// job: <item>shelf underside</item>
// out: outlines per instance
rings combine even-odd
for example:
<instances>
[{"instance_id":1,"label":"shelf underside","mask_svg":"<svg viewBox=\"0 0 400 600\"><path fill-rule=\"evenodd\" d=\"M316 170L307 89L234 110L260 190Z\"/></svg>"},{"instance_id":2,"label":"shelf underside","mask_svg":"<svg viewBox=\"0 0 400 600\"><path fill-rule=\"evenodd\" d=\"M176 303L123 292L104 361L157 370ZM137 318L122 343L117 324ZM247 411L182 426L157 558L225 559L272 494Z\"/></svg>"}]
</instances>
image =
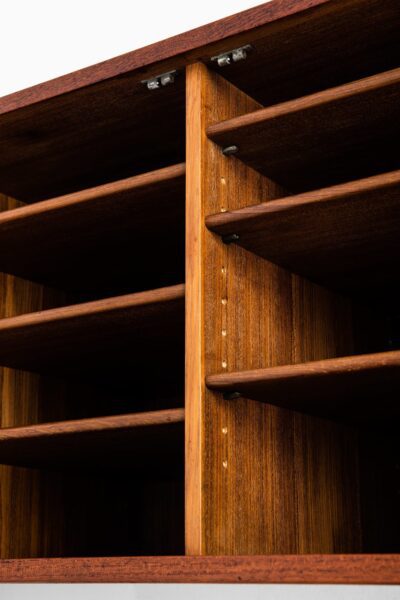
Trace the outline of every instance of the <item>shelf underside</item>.
<instances>
[{"instance_id":1,"label":"shelf underside","mask_svg":"<svg viewBox=\"0 0 400 600\"><path fill-rule=\"evenodd\" d=\"M302 191L398 168L400 161L396 152L398 135L400 130L400 68L307 96L293 100L212 125L207 130L209 138L223 147L235 145L239 148L235 156L280 184L291 192Z\"/></svg>"},{"instance_id":2,"label":"shelf underside","mask_svg":"<svg viewBox=\"0 0 400 600\"><path fill-rule=\"evenodd\" d=\"M17 466L40 468L56 468L71 467L75 469L88 468L122 468L131 467L140 469L157 468L161 465L175 468L178 464L182 465L184 440L183 434L184 414L183 408L158 411L70 421L58 422L14 428L0 429L0 463Z\"/></svg>"},{"instance_id":3,"label":"shelf underside","mask_svg":"<svg viewBox=\"0 0 400 600\"><path fill-rule=\"evenodd\" d=\"M290 365L286 365L248 371L227 373L212 375L207 378L207 385L211 389L229 394L237 392L247 398L286 408L320 416L362 421L373 419L389 420L400 416L400 404L398 400L400 389L400 351L381 353L330 359Z\"/></svg>"},{"instance_id":4,"label":"shelf underside","mask_svg":"<svg viewBox=\"0 0 400 600\"><path fill-rule=\"evenodd\" d=\"M234 211L209 216L206 221L208 228L222 236L237 234L239 238L236 243L248 250L304 276L328 285L347 289L380 284L392 280L400 258L400 170L390 173L265 203L256 204Z\"/></svg>"},{"instance_id":5,"label":"shelf underside","mask_svg":"<svg viewBox=\"0 0 400 600\"><path fill-rule=\"evenodd\" d=\"M127 76L104 82L86 88L76 95L70 94L56 98L51 102L29 105L23 110L6 114L0 119L1 131L0 163L1 167L0 191L25 202L37 201L148 171L184 160L184 90L185 76L178 77L175 83L155 93L148 90L141 82L142 76Z\"/></svg>"},{"instance_id":6,"label":"shelf underside","mask_svg":"<svg viewBox=\"0 0 400 600\"><path fill-rule=\"evenodd\" d=\"M400 555L391 554L359 555L348 554L342 555L230 556L161 556L101 558L84 558L22 559L0 560L0 582L97 583L249 583L294 584L400 584Z\"/></svg>"},{"instance_id":7,"label":"shelf underside","mask_svg":"<svg viewBox=\"0 0 400 600\"><path fill-rule=\"evenodd\" d=\"M345 3L341 0L332 0L325 5L310 10L307 16L299 14L263 29L251 31L241 39L253 46L246 60L222 69L209 64L235 85L264 105L269 105L374 74L400 65L400 50L398 42L398 29L400 25L400 12L395 0L352 0ZM224 46L228 50L235 47L233 42Z\"/></svg>"},{"instance_id":8,"label":"shelf underside","mask_svg":"<svg viewBox=\"0 0 400 600\"><path fill-rule=\"evenodd\" d=\"M100 380L113 368L131 377L145 373L161 360L164 370L176 368L181 372L180 363L183 359L184 319L184 284L138 293L8 318L0 320L0 365L14 368L58 375L77 373L89 374L92 370L100 374Z\"/></svg>"},{"instance_id":9,"label":"shelf underside","mask_svg":"<svg viewBox=\"0 0 400 600\"><path fill-rule=\"evenodd\" d=\"M185 165L179 164L120 181L0 213L0 271L12 274L65 290L90 293L93 289L107 293L111 289L129 284L137 289L154 286L155 281L161 286L182 281L184 270Z\"/></svg>"}]
</instances>

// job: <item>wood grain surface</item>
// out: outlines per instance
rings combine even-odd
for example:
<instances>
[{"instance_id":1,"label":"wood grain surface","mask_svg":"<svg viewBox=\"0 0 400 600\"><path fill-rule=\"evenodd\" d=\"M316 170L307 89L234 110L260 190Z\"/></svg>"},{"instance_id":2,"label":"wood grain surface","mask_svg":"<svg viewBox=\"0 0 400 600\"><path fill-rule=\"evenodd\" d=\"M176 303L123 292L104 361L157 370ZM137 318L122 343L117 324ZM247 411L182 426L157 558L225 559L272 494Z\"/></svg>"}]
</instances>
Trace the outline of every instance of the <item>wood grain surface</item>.
<instances>
[{"instance_id":1,"label":"wood grain surface","mask_svg":"<svg viewBox=\"0 0 400 600\"><path fill-rule=\"evenodd\" d=\"M0 429L0 463L18 466L40 468L56 468L71 467L75 469L90 468L114 468L133 467L141 470L157 467L161 464L174 468L182 461L184 441L183 435L184 409L165 410L71 421L63 421L13 428Z\"/></svg>"},{"instance_id":2,"label":"wood grain surface","mask_svg":"<svg viewBox=\"0 0 400 600\"><path fill-rule=\"evenodd\" d=\"M69 94L58 97L53 101L30 105L22 110L5 114L0 121L0 137L1 141L0 160L1 169L0 190L25 202L42 200L125 178L141 173L182 162L184 158L184 75L179 76L174 85L167 86L156 93L149 91L140 81L145 75L136 73L134 81L117 78L108 83L108 90L90 87L83 90L84 98Z\"/></svg>"},{"instance_id":3,"label":"wood grain surface","mask_svg":"<svg viewBox=\"0 0 400 600\"><path fill-rule=\"evenodd\" d=\"M400 351L394 351L375 354L354 356L247 371L212 375L207 378L207 385L211 389L226 393L239 392L246 398L250 398L273 405L327 417L339 417L345 420L356 420L362 422L369 419L384 419L390 422L394 418L400 416L400 408L397 401L397 395L400 391ZM389 394L382 394L382 390L390 390Z\"/></svg>"},{"instance_id":4,"label":"wood grain surface","mask_svg":"<svg viewBox=\"0 0 400 600\"><path fill-rule=\"evenodd\" d=\"M121 469L118 463L113 468L93 469L29 469L13 467L12 493L10 505L2 505L10 514L5 513L2 532L2 559L19 558L122 556L179 554L183 554L183 482L180 461L171 461L169 465L162 463L158 470L156 461L152 461L151 478L128 465ZM29 474L34 476L36 486L22 488L22 483L27 483ZM11 523L8 537L6 527L9 519ZM27 503L26 516L23 512L23 505Z\"/></svg>"},{"instance_id":5,"label":"wood grain surface","mask_svg":"<svg viewBox=\"0 0 400 600\"><path fill-rule=\"evenodd\" d=\"M395 151L399 128L400 68L392 70L270 107L258 110L220 122L211 123L207 130L208 137L223 147L235 145L239 148L236 156L252 167L285 186L291 191L314 188L356 178L359 173L373 174L380 170L399 167Z\"/></svg>"},{"instance_id":6,"label":"wood grain surface","mask_svg":"<svg viewBox=\"0 0 400 600\"><path fill-rule=\"evenodd\" d=\"M210 213L241 208L255 196L262 202L283 194L281 189L233 157L225 157L205 135L207 125L257 109L257 104L216 74L197 63L187 71L187 243L186 302L186 553L191 554L254 554L358 551L360 547L356 433L350 428L243 399L233 403L222 400L220 395L205 388L205 377L211 374L314 360L350 353L352 346L350 305L348 301L306 281L234 245L228 247L205 227L204 218Z\"/></svg>"},{"instance_id":7,"label":"wood grain surface","mask_svg":"<svg viewBox=\"0 0 400 600\"><path fill-rule=\"evenodd\" d=\"M113 300L99 301L87 312L83 303L76 311L66 308L49 316L47 309L101 294L117 286L117 292L160 282L160 274L169 265L171 282L182 281L184 219L183 164L158 173L148 173L123 184L141 194L142 226L136 237L137 246L132 241L132 228L139 225L139 213L131 210L120 183L47 203L47 214L53 222L46 224L41 205L16 209L21 203L1 196L1 208L7 211L6 221L17 227L9 234L8 243L14 244L14 251L7 256L23 266L25 275L33 276L32 264L36 264L41 279L51 280L68 290L68 295L10 275L1 274L1 325L6 327L17 314L22 320L14 323L24 359L12 365L45 371L48 376L1 368L2 427L29 425L26 438L5 440L3 462L43 467L39 469L1 466L1 525L0 550L2 558L20 557L173 553L183 553L183 422L145 429L132 438L124 429L80 432L86 441L81 447L71 432L60 433L60 419L171 406L182 405L183 365L184 299L183 286L177 286L176 302L172 291L164 322L157 308L158 292L136 296L139 303L135 331L116 322L129 317L129 304L120 303L113 314ZM164 218L154 225L153 232L164 252L152 253L150 243L147 253L142 243L143 221L147 223L150 207L165 205ZM57 434L28 437L37 422L57 420L49 429ZM52 237L63 253L65 269L61 269L54 247L46 246ZM125 219L117 218L115 191L125 203ZM120 316L106 327L97 319L106 313ZM3 364L9 364L11 345L3 339ZM68 214L70 232L57 230L57 223L62 226L64 208ZM137 269L145 252L147 279ZM143 383L154 371L156 363L158 376L150 386ZM147 320L142 318L141 297L147 307ZM69 342L63 326L73 325ZM113 238L104 236L110 225L114 226ZM35 251L42 252L42 264L34 258ZM124 237L130 251L126 253L120 239ZM97 203L99 217L96 222L93 202ZM23 220L31 208L29 226ZM79 337L79 320L86 331ZM143 470L150 470L152 475L143 479ZM91 270L89 256L98 263ZM96 235L103 248L101 253L96 245ZM25 239L18 238L21 224ZM87 336L89 326L96 340ZM28 326L30 343L23 332ZM169 234L161 235L169 223ZM86 229L82 226L86 209ZM72 379L59 379L67 373ZM161 451L159 444L164 438L165 444ZM72 465L80 468L61 470ZM94 418L98 426L105 422ZM95 473L101 463L101 475Z\"/></svg>"},{"instance_id":8,"label":"wood grain surface","mask_svg":"<svg viewBox=\"0 0 400 600\"><path fill-rule=\"evenodd\" d=\"M89 299L166 285L184 280L184 212L185 164L179 164L94 188L0 213L0 270L69 291L73 302L73 294ZM146 261L138 259L144 251L146 255Z\"/></svg>"},{"instance_id":9,"label":"wood grain surface","mask_svg":"<svg viewBox=\"0 0 400 600\"><path fill-rule=\"evenodd\" d=\"M179 339L183 334L184 284L81 304L21 315L0 320L0 364L26 370L50 371L54 367L56 372L71 363L70 367L87 368L89 360L95 363L99 352L107 356L108 362L113 360L112 350L127 344L131 349L131 362L136 351L137 358L144 353L145 346L156 339L161 343L166 339L170 342L175 339Z\"/></svg>"},{"instance_id":10,"label":"wood grain surface","mask_svg":"<svg viewBox=\"0 0 400 600\"><path fill-rule=\"evenodd\" d=\"M167 439L160 458L159 445L152 443L147 456L153 455L151 480L138 477L137 453L131 454L126 435L120 445L114 444L114 462L111 451L103 459L104 467L99 477L77 443L69 443L59 446L59 458L75 454L82 469L65 472L0 465L0 495L1 511L0 554L2 558L59 556L116 555L183 553L183 484L182 465L183 422L171 425L180 428L181 434ZM173 398L183 379L183 295L176 321L171 320L172 336L163 342L162 333L155 330L142 341L141 354L146 355L147 368L161 357L167 344L168 353L158 367L159 378L151 386L143 385L148 373L139 358L127 365L132 354L132 335L125 334L126 342L121 355L116 355L109 338L103 349L103 363L99 362L96 348L92 347L92 362L79 359L81 345L73 341L68 351L62 336L50 332L53 341L63 352L69 352L82 373L89 377L90 368L97 370L93 388L85 382L55 378L55 369L51 368L49 377L2 367L0 371L1 405L1 427L11 428L76 417L164 407L182 404L182 396ZM40 327L41 317L47 310L66 302L65 295L11 275L1 274L1 285L0 310L3 324L18 315L25 322L27 312L43 311L33 317ZM39 444L48 441L47 464L58 454L50 436L43 436ZM25 463L35 454L33 440L25 437ZM20 204L2 195L1 209L12 211ZM25 354L33 360L40 350L35 345ZM96 455L94 444L86 445L86 456ZM113 432L103 431L106 445L112 442ZM81 323L90 326L90 314L81 315ZM121 391L123 375L126 381L126 391ZM146 464L146 454L140 454L142 464ZM166 467L163 456L172 458ZM40 340L40 348L45 349L43 336ZM144 436L143 446L151 437ZM53 423L53 431L58 429L58 424ZM18 444L14 439L5 443ZM46 362L51 362L49 352ZM97 435L83 432L85 436ZM134 378L140 372L141 378Z\"/></svg>"},{"instance_id":11,"label":"wood grain surface","mask_svg":"<svg viewBox=\"0 0 400 600\"><path fill-rule=\"evenodd\" d=\"M204 556L200 557L178 556L152 556L104 558L67 558L16 560L0 560L0 581L14 583L22 582L75 583L244 583L297 584L351 584L400 585L400 556L395 554L361 555L348 554L342 555L324 555L248 556Z\"/></svg>"},{"instance_id":12,"label":"wood grain surface","mask_svg":"<svg viewBox=\"0 0 400 600\"><path fill-rule=\"evenodd\" d=\"M391 280L400 256L400 171L388 173L278 200L255 204L238 210L210 215L206 221L209 229L223 236L238 235L237 244L271 261L326 285L339 287L347 289L382 284Z\"/></svg>"}]
</instances>

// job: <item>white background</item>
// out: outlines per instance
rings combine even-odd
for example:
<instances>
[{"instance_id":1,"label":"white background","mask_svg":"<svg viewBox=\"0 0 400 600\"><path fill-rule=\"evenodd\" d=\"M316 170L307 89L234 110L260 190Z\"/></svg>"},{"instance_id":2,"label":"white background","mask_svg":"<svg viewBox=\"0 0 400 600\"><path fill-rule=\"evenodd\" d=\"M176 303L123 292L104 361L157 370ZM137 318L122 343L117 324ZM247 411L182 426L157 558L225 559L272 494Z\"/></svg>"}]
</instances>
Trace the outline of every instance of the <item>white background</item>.
<instances>
[{"instance_id":1,"label":"white background","mask_svg":"<svg viewBox=\"0 0 400 600\"><path fill-rule=\"evenodd\" d=\"M400 597L400 586L335 586L313 585L253 585L161 584L156 585L142 584L124 584L58 585L52 584L44 585L2 584L0 588L0 600L396 600Z\"/></svg>"},{"instance_id":2,"label":"white background","mask_svg":"<svg viewBox=\"0 0 400 600\"><path fill-rule=\"evenodd\" d=\"M202 0L193 2L182 0L68 0L0 0L0 97L7 94L149 44L262 3L255 0Z\"/></svg>"}]
</instances>

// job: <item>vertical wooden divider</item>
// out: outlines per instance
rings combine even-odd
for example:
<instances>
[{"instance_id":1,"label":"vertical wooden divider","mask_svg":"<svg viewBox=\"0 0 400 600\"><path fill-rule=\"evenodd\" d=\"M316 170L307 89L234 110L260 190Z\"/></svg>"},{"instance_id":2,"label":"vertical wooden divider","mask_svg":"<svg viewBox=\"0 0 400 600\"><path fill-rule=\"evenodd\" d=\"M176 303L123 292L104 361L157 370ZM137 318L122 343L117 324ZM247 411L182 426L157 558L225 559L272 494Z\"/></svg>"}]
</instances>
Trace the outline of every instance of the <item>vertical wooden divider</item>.
<instances>
[{"instance_id":1,"label":"vertical wooden divider","mask_svg":"<svg viewBox=\"0 0 400 600\"><path fill-rule=\"evenodd\" d=\"M229 401L206 389L204 381L206 374L284 364L347 354L352 349L351 328L351 307L349 302L234 245L226 246L218 237L205 229L205 215L279 197L283 192L278 186L232 157L227 157L206 137L205 130L209 124L257 109L258 103L198 62L187 67L187 107L186 324L186 553L191 555L218 554L241 554L358 552L361 546L358 481L357 434L351 427L302 415L244 399Z\"/></svg>"}]
</instances>

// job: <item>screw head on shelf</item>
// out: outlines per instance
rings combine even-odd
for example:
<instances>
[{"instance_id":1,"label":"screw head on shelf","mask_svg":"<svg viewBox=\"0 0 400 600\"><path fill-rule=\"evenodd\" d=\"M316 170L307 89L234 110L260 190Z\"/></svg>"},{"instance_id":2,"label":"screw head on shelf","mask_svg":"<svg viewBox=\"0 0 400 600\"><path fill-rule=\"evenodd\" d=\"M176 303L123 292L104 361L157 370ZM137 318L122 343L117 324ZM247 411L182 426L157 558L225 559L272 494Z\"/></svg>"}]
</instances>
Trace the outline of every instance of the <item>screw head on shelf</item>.
<instances>
[{"instance_id":1,"label":"screw head on shelf","mask_svg":"<svg viewBox=\"0 0 400 600\"><path fill-rule=\"evenodd\" d=\"M247 59L248 51L252 49L251 45L247 44L245 46L224 52L218 55L211 57L211 61L217 63L219 67L224 67L229 65Z\"/></svg>"},{"instance_id":2,"label":"screw head on shelf","mask_svg":"<svg viewBox=\"0 0 400 600\"><path fill-rule=\"evenodd\" d=\"M151 79L153 80L148 80L146 83L148 89L151 90L155 90L159 88L160 88L160 82L156 79Z\"/></svg>"},{"instance_id":3,"label":"screw head on shelf","mask_svg":"<svg viewBox=\"0 0 400 600\"><path fill-rule=\"evenodd\" d=\"M222 154L226 156L230 156L235 154L237 153L239 149L238 146L234 145L232 145L222 149Z\"/></svg>"},{"instance_id":4,"label":"screw head on shelf","mask_svg":"<svg viewBox=\"0 0 400 600\"><path fill-rule=\"evenodd\" d=\"M162 86L164 86L174 83L175 77L175 72L171 72L166 74L165 74L160 77L160 81Z\"/></svg>"},{"instance_id":5,"label":"screw head on shelf","mask_svg":"<svg viewBox=\"0 0 400 600\"><path fill-rule=\"evenodd\" d=\"M232 51L232 58L233 62L238 62L247 58L247 47L242 47L244 48L239 48Z\"/></svg>"},{"instance_id":6,"label":"screw head on shelf","mask_svg":"<svg viewBox=\"0 0 400 600\"><path fill-rule=\"evenodd\" d=\"M232 234L226 235L222 237L222 239L223 243L228 245L232 243L237 242L240 238L240 236L238 234L234 233Z\"/></svg>"},{"instance_id":7,"label":"screw head on shelf","mask_svg":"<svg viewBox=\"0 0 400 600\"><path fill-rule=\"evenodd\" d=\"M176 70L167 72L142 81L141 83L145 85L148 90L156 90L174 83L177 72Z\"/></svg>"},{"instance_id":8,"label":"screw head on shelf","mask_svg":"<svg viewBox=\"0 0 400 600\"><path fill-rule=\"evenodd\" d=\"M243 395L239 392L225 392L223 395L224 400L233 400L238 399Z\"/></svg>"},{"instance_id":9,"label":"screw head on shelf","mask_svg":"<svg viewBox=\"0 0 400 600\"><path fill-rule=\"evenodd\" d=\"M226 54L219 56L217 59L217 63L219 67L221 67L228 66L230 63L231 65L231 59L229 55L227 54Z\"/></svg>"}]
</instances>

